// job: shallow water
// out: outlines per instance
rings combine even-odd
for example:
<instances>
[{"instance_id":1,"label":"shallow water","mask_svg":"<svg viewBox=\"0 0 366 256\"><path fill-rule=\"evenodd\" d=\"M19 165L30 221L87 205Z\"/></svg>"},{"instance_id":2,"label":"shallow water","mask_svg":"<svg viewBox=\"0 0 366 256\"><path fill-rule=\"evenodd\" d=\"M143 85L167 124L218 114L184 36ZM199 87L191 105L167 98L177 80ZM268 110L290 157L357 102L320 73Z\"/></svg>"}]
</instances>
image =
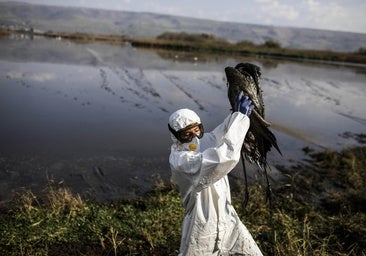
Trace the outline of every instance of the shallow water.
<instances>
[{"instance_id":1,"label":"shallow water","mask_svg":"<svg viewBox=\"0 0 366 256\"><path fill-rule=\"evenodd\" d=\"M179 108L186 107L193 109L200 115L206 130L211 130L229 114L224 67L245 61L259 65L262 70L262 86L266 108L266 117L271 123L284 157L273 151L268 154L270 164L287 164L305 159L302 148L308 146L316 149L327 148L337 149L358 144L354 139L340 136L346 132L365 133L366 119L366 66L345 66L249 58L234 58L198 56L197 60L190 56L135 49L127 45L119 46L96 44L78 44L41 38L29 39L12 38L0 40L0 200L7 200L22 187L31 188L36 191L43 189L48 180L63 182L75 191L102 200L114 200L134 195L147 189L159 176L169 180L170 173L168 163L170 140L167 124L169 114Z\"/></svg>"}]
</instances>

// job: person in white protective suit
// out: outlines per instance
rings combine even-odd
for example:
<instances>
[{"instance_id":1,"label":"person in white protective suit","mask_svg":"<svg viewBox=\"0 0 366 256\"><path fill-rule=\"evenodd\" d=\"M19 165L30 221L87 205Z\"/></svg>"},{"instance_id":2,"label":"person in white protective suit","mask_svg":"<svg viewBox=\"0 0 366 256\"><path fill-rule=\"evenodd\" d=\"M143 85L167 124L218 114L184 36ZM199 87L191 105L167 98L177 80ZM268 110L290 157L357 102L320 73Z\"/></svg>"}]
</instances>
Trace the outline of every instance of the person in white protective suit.
<instances>
[{"instance_id":1,"label":"person in white protective suit","mask_svg":"<svg viewBox=\"0 0 366 256\"><path fill-rule=\"evenodd\" d=\"M182 226L182 235L179 256L196 255L247 255L256 256L262 254L256 243L247 229L241 221L231 203L230 189L227 175L236 165L239 161L241 148L250 123L249 117L253 107L250 100L240 94L237 98L236 106L232 113L218 126L210 133L204 133L200 118L196 113L188 109L180 109L170 115L169 122L169 129L172 135L173 142L169 159L173 182L178 185L186 213Z\"/></svg>"}]
</instances>

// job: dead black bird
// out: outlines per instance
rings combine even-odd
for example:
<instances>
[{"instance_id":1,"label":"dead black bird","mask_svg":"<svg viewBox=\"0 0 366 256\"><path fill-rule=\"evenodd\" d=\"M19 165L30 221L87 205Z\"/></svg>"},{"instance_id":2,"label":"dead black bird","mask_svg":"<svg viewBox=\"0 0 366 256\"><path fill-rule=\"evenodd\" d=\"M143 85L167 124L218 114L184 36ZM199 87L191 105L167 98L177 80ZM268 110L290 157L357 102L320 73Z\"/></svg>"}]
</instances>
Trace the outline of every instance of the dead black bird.
<instances>
[{"instance_id":1,"label":"dead black bird","mask_svg":"<svg viewBox=\"0 0 366 256\"><path fill-rule=\"evenodd\" d=\"M265 120L264 107L264 103L262 94L262 90L260 87L260 78L261 74L259 66L249 63L240 63L233 67L225 67L225 73L227 78L228 88L228 96L232 109L234 108L237 95L242 91L244 96L248 96L254 105L254 108L250 117L250 127L247 133L242 149L242 161L246 186L246 193L244 203L245 206L248 201L249 195L247 183L247 177L244 159L246 159L251 163L255 163L264 171L267 184L267 198L271 205L270 196L271 190L267 171L268 167L267 160L267 154L271 149L273 147L281 154L275 135L269 130L270 123Z\"/></svg>"}]
</instances>

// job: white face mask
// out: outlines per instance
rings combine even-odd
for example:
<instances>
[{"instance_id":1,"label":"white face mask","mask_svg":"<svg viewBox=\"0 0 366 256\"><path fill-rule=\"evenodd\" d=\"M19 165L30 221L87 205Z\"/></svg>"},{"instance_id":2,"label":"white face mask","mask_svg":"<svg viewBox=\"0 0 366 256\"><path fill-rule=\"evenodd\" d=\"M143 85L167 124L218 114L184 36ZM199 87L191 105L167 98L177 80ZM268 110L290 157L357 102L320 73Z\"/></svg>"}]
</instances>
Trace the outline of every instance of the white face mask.
<instances>
[{"instance_id":1,"label":"white face mask","mask_svg":"<svg viewBox=\"0 0 366 256\"><path fill-rule=\"evenodd\" d=\"M183 149L185 149L189 151L195 151L199 152L200 148L200 142L199 137L198 139L195 135L191 142L185 143L181 145L185 148Z\"/></svg>"}]
</instances>

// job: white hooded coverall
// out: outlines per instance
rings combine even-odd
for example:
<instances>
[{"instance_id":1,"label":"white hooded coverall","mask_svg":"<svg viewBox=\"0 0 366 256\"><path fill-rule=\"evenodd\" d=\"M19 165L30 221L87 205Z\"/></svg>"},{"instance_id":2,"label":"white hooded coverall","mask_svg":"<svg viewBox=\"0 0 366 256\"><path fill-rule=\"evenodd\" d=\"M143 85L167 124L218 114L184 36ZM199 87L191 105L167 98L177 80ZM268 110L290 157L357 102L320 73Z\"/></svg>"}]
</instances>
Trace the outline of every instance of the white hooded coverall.
<instances>
[{"instance_id":1,"label":"white hooded coverall","mask_svg":"<svg viewBox=\"0 0 366 256\"><path fill-rule=\"evenodd\" d=\"M169 160L171 168L173 181L178 185L186 212L182 227L182 235L179 256L198 255L263 255L248 230L240 220L235 210L231 204L231 194L227 175L236 165L240 158L240 150L250 123L249 118L240 112L235 112L230 115L217 127L211 133L206 133L199 141L198 151L189 151L186 143L182 144L172 135L173 143ZM172 128L177 131L195 122L200 123L200 119L196 113L187 109L182 109L175 112L170 116L169 123Z\"/></svg>"}]
</instances>

